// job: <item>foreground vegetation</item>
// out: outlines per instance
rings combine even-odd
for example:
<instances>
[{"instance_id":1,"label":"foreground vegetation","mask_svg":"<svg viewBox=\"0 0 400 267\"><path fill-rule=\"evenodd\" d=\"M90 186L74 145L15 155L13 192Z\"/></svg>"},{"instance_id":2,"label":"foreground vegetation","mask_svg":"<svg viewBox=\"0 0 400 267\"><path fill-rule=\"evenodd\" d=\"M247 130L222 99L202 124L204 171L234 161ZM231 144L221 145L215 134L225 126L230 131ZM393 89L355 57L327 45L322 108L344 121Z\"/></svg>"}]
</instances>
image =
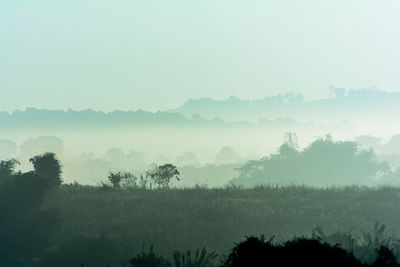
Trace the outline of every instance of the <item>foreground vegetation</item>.
<instances>
[{"instance_id":1,"label":"foreground vegetation","mask_svg":"<svg viewBox=\"0 0 400 267\"><path fill-rule=\"evenodd\" d=\"M130 258L133 252L142 250L143 242L147 246L153 243L160 254L168 257L175 248L181 251L188 249L193 250L205 246L220 255L227 254L234 244L247 236L264 234L268 236L275 235L277 240L284 240L299 236L311 236L312 229L321 226L326 236L341 230L345 235L355 238L362 235L361 230L371 233L377 220L386 223L385 234L396 239L400 234L398 224L400 220L400 213L396 204L400 199L400 189L393 187L370 188L364 187L349 187L318 189L298 186L280 187L261 187L250 189L243 189L235 187L229 187L222 189L209 189L202 187L186 189L157 189L153 190L82 186L76 185L65 185L47 197L44 207L58 209L64 221L54 236L56 248L74 238L87 238L107 240L117 252L107 260L116 261ZM364 237L357 242L365 242Z\"/></svg>"},{"instance_id":2,"label":"foreground vegetation","mask_svg":"<svg viewBox=\"0 0 400 267\"><path fill-rule=\"evenodd\" d=\"M205 248L198 250L193 253L189 250L184 253L175 250L173 254L173 260L170 261L159 255L154 252L153 246L151 246L148 252L143 251L134 258L130 260L131 266L136 267L211 267L217 266L224 267L262 266L279 267L290 266L331 267L399 267L400 265L391 249L382 245L378 248L373 250L366 246L360 247L363 251L365 256L371 256L372 259L368 260L359 257L355 257L354 251L337 244L333 245L317 239L299 238L280 243L274 243L272 239L266 240L263 238L249 237L245 240L235 245L228 256L221 259L219 264L215 263L218 255L213 252L209 253Z\"/></svg>"},{"instance_id":3,"label":"foreground vegetation","mask_svg":"<svg viewBox=\"0 0 400 267\"><path fill-rule=\"evenodd\" d=\"M14 170L18 163L15 159L0 162L0 240L0 263L126 263L135 255L146 257L169 258L171 263L171 254L175 250L174 257L188 257L188 251L195 253L196 249L206 247L211 260L226 259L234 244L250 236L275 236L276 247L280 250L282 242L297 237L312 238L331 245L340 244L362 261L372 263L377 255L376 251L383 246L393 252L396 257L400 256L399 241L400 231L399 227L400 215L397 204L400 199L400 187L341 187L315 188L303 186L261 186L253 188L244 188L233 186L222 188L207 188L203 186L183 189L172 188L163 182L154 187L134 183L128 187L123 180L131 180L132 176L121 173L111 173L109 178L113 185L87 186L76 184L62 184L60 163L54 154L46 153L32 158L33 170L25 173ZM168 181L179 173L169 164L154 169L149 173L158 181ZM142 252L152 244L157 248L157 254ZM176 265L181 266L197 266L193 265Z\"/></svg>"}]
</instances>

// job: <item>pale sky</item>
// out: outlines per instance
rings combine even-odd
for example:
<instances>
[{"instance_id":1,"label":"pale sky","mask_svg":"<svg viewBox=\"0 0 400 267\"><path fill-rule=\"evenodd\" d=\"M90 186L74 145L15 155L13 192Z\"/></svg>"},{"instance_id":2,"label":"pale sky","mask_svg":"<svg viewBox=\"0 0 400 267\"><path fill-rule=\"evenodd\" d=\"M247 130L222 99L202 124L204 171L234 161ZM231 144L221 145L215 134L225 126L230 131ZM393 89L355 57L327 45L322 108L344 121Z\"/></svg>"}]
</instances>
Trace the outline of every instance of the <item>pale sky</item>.
<instances>
[{"instance_id":1,"label":"pale sky","mask_svg":"<svg viewBox=\"0 0 400 267\"><path fill-rule=\"evenodd\" d=\"M350 0L314 1L287 0L273 1L235 0L135 1L35 1L1 0L0 5L0 110L10 111L30 107L58 109L82 109L91 108L96 110L133 109L157 110L177 107L189 98L208 97L220 99L234 95L241 98L253 99L292 91L303 94L309 99L325 97L329 94L329 85L347 88L369 88L374 86L387 91L400 91L400 0L354 1Z\"/></svg>"}]
</instances>

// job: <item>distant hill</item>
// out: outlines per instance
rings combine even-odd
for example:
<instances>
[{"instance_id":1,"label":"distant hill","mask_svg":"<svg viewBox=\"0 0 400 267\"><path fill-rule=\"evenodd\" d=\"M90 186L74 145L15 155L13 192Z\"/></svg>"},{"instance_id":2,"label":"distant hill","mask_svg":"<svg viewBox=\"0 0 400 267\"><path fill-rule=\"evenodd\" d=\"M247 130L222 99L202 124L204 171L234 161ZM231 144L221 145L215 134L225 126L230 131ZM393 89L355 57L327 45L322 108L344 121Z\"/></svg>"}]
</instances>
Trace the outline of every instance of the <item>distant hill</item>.
<instances>
[{"instance_id":1,"label":"distant hill","mask_svg":"<svg viewBox=\"0 0 400 267\"><path fill-rule=\"evenodd\" d=\"M91 129L105 128L109 129L125 127L158 127L233 126L244 127L258 125L270 127L312 127L312 128L335 124L340 128L344 127L349 130L354 127L367 133L372 129L390 136L400 131L398 120L400 113L400 92L391 93L373 90L346 90L338 88L331 88L333 97L311 101L305 101L302 95L291 93L273 96L255 100L242 100L232 96L225 100L214 100L209 98L191 99L178 108L173 110L150 112L141 110L133 111L122 111L118 110L110 112L96 111L88 109L82 111L70 110L51 110L32 108L28 108L22 111L18 110L11 113L0 111L0 129L6 130L15 129L78 129L82 128Z\"/></svg>"},{"instance_id":2,"label":"distant hill","mask_svg":"<svg viewBox=\"0 0 400 267\"><path fill-rule=\"evenodd\" d=\"M75 129L99 129L104 128L111 129L115 128L172 127L202 127L206 126L225 127L251 127L255 126L272 127L312 127L323 128L325 125L312 122L305 123L301 123L288 117L271 120L260 120L256 123L247 121L239 121L227 122L219 118L207 119L195 114L189 118L181 114L168 112L159 111L154 113L141 110L135 111L116 111L108 112L96 111L88 109L82 111L70 110L52 110L32 108L28 108L22 111L18 110L11 113L5 112L0 112L0 129L5 130L32 129L48 129L52 130ZM345 123L341 126L347 127L351 127L351 125Z\"/></svg>"},{"instance_id":3,"label":"distant hill","mask_svg":"<svg viewBox=\"0 0 400 267\"><path fill-rule=\"evenodd\" d=\"M369 89L349 90L331 87L332 98L309 101L305 101L302 95L293 93L281 94L254 100L245 100L232 96L224 100L216 100L208 98L191 99L178 108L168 111L171 112L177 112L189 117L193 114L198 114L205 118L209 119L219 117L224 120L231 121L243 120L254 121L265 118L272 119L280 117L290 117L296 120L325 122L331 120L336 121L351 120L368 117L372 119L396 119L400 113L400 92L387 92Z\"/></svg>"},{"instance_id":4,"label":"distant hill","mask_svg":"<svg viewBox=\"0 0 400 267\"><path fill-rule=\"evenodd\" d=\"M207 120L198 116L189 119L182 115L177 113L171 113L158 111L154 113L141 110L135 111L116 111L108 112L96 111L88 109L83 111L69 110L65 111L61 110L53 110L28 108L23 111L18 110L11 113L5 112L0 112L0 129L22 129L20 128L39 129L47 128L54 129L74 128L129 127L175 126L192 125L212 125L225 124L221 119Z\"/></svg>"}]
</instances>

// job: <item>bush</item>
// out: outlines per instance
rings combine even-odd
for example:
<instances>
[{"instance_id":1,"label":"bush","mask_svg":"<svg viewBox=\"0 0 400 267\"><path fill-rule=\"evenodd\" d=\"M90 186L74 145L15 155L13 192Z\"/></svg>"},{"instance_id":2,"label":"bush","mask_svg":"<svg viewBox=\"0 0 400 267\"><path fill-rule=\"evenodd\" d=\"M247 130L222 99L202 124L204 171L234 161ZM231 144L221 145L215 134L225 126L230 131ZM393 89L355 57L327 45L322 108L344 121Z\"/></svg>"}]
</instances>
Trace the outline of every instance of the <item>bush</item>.
<instances>
[{"instance_id":1,"label":"bush","mask_svg":"<svg viewBox=\"0 0 400 267\"><path fill-rule=\"evenodd\" d=\"M287 242L283 245L275 245L268 241L254 237L250 237L235 246L225 262L222 266L227 267L256 266L299 266L318 267L322 266L331 267L355 267L364 265L356 259L353 255L338 247L320 243L319 241L310 239L297 239Z\"/></svg>"}]
</instances>

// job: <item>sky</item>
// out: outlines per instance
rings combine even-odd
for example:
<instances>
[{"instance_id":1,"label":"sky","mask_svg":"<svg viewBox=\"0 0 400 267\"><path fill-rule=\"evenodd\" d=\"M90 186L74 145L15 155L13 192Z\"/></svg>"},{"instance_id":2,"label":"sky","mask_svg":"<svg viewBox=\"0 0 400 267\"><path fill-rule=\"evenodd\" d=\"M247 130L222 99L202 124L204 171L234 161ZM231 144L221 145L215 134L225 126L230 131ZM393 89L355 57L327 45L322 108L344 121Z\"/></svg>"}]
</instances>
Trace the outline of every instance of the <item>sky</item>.
<instances>
[{"instance_id":1,"label":"sky","mask_svg":"<svg viewBox=\"0 0 400 267\"><path fill-rule=\"evenodd\" d=\"M400 15L400 0L361 1L349 0L319 1L305 0L301 1L289 0L275 1L199 0L187 1L169 0L103 1L81 0L37 1L1 0L0 5L0 110L9 111L31 107L54 109L132 110L141 109L153 111L178 107L189 98L208 97L222 99L234 95L240 98L253 99L288 92L302 93L308 99L328 97L330 85L351 89L376 87L386 91L400 91Z\"/></svg>"}]
</instances>

